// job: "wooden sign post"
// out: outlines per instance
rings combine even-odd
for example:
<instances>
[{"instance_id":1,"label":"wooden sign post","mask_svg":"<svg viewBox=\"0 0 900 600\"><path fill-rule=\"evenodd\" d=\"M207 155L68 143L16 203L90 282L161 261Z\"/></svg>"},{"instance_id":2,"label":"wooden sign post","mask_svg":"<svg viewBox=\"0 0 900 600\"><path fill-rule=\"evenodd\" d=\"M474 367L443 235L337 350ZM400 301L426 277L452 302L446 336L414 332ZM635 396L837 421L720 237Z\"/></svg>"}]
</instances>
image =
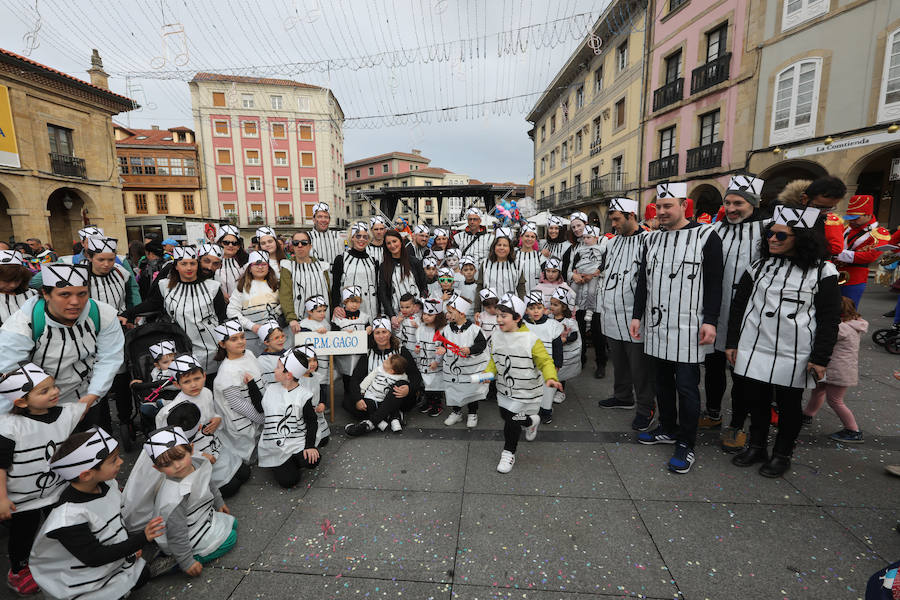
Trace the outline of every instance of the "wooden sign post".
<instances>
[{"instance_id":1,"label":"wooden sign post","mask_svg":"<svg viewBox=\"0 0 900 600\"><path fill-rule=\"evenodd\" d=\"M307 332L302 331L294 335L295 345L303 345L308 344L312 346L318 356L329 356L329 398L331 418L331 423L335 421L334 402L334 356L339 355L365 354L367 350L367 335L365 331L355 331L351 332L339 331L329 331L325 333Z\"/></svg>"}]
</instances>

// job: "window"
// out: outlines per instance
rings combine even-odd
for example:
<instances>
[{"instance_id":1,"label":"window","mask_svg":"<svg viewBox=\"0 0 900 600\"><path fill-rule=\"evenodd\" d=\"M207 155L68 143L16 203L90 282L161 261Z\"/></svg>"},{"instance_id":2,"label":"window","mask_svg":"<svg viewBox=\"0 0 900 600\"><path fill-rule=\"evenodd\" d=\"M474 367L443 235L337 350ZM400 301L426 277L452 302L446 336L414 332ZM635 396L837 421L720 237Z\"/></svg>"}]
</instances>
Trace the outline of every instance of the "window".
<instances>
[{"instance_id":1,"label":"window","mask_svg":"<svg viewBox=\"0 0 900 600\"><path fill-rule=\"evenodd\" d=\"M821 74L821 59L807 59L789 66L776 76L775 95L773 106L772 129L770 143L774 144L811 137L814 133L818 100L818 90Z\"/></svg>"},{"instance_id":2,"label":"window","mask_svg":"<svg viewBox=\"0 0 900 600\"><path fill-rule=\"evenodd\" d=\"M61 155L70 156L74 156L74 149L72 139L72 130L70 129L48 124L47 126L51 153Z\"/></svg>"},{"instance_id":3,"label":"window","mask_svg":"<svg viewBox=\"0 0 900 600\"><path fill-rule=\"evenodd\" d=\"M170 175L178 176L182 176L183 172L182 167L183 160L179 158L169 158L170 168Z\"/></svg>"},{"instance_id":4,"label":"window","mask_svg":"<svg viewBox=\"0 0 900 600\"><path fill-rule=\"evenodd\" d=\"M284 123L272 123L271 126L271 133L273 138L283 139L286 138L286 128Z\"/></svg>"},{"instance_id":5,"label":"window","mask_svg":"<svg viewBox=\"0 0 900 600\"><path fill-rule=\"evenodd\" d=\"M540 175L544 175L546 171L546 169L547 157L545 156L541 158L540 163Z\"/></svg>"},{"instance_id":6,"label":"window","mask_svg":"<svg viewBox=\"0 0 900 600\"><path fill-rule=\"evenodd\" d=\"M281 110L283 107L283 97L279 95L272 95L270 98L271 109L276 110Z\"/></svg>"},{"instance_id":7,"label":"window","mask_svg":"<svg viewBox=\"0 0 900 600\"><path fill-rule=\"evenodd\" d=\"M591 170L591 181L599 179L599 166L593 166Z\"/></svg>"},{"instance_id":8,"label":"window","mask_svg":"<svg viewBox=\"0 0 900 600\"><path fill-rule=\"evenodd\" d=\"M370 176L374 176L374 167L369 167L368 170L368 175Z\"/></svg>"},{"instance_id":9,"label":"window","mask_svg":"<svg viewBox=\"0 0 900 600\"><path fill-rule=\"evenodd\" d=\"M300 167L313 167L314 163L313 152L300 152Z\"/></svg>"},{"instance_id":10,"label":"window","mask_svg":"<svg viewBox=\"0 0 900 600\"><path fill-rule=\"evenodd\" d=\"M251 217L257 219L262 219L264 215L263 204L254 203L250 205Z\"/></svg>"},{"instance_id":11,"label":"window","mask_svg":"<svg viewBox=\"0 0 900 600\"><path fill-rule=\"evenodd\" d=\"M314 193L316 190L316 182L314 178L302 178L303 193Z\"/></svg>"},{"instance_id":12,"label":"window","mask_svg":"<svg viewBox=\"0 0 900 600\"><path fill-rule=\"evenodd\" d=\"M194 198L193 194L182 194L183 212L186 214L194 214L195 211Z\"/></svg>"},{"instance_id":13,"label":"window","mask_svg":"<svg viewBox=\"0 0 900 600\"><path fill-rule=\"evenodd\" d=\"M432 186L433 184L433 182L429 180L427 180L424 182L424 186ZM384 187L386 187L385 185Z\"/></svg>"},{"instance_id":14,"label":"window","mask_svg":"<svg viewBox=\"0 0 900 600\"><path fill-rule=\"evenodd\" d=\"M543 143L546 139L546 125L542 125L541 127L540 134L540 139Z\"/></svg>"},{"instance_id":15,"label":"window","mask_svg":"<svg viewBox=\"0 0 900 600\"><path fill-rule=\"evenodd\" d=\"M298 96L298 112L310 112L310 96Z\"/></svg>"},{"instance_id":16,"label":"window","mask_svg":"<svg viewBox=\"0 0 900 600\"><path fill-rule=\"evenodd\" d=\"M215 136L229 136L229 122L226 120L215 120L213 123Z\"/></svg>"},{"instance_id":17,"label":"window","mask_svg":"<svg viewBox=\"0 0 900 600\"><path fill-rule=\"evenodd\" d=\"M669 0L669 12L671 12L675 10L688 1L686 0Z\"/></svg>"},{"instance_id":18,"label":"window","mask_svg":"<svg viewBox=\"0 0 900 600\"><path fill-rule=\"evenodd\" d=\"M242 123L243 137L258 137L258 125L256 121L244 121Z\"/></svg>"},{"instance_id":19,"label":"window","mask_svg":"<svg viewBox=\"0 0 900 600\"><path fill-rule=\"evenodd\" d=\"M659 130L659 158L664 158L673 155L675 152L675 127L674 126Z\"/></svg>"},{"instance_id":20,"label":"window","mask_svg":"<svg viewBox=\"0 0 900 600\"><path fill-rule=\"evenodd\" d=\"M407 180L403 180L401 183L401 187L408 187L408 182Z\"/></svg>"},{"instance_id":21,"label":"window","mask_svg":"<svg viewBox=\"0 0 900 600\"><path fill-rule=\"evenodd\" d=\"M184 176L196 176L195 163L195 159L188 159L183 159L184 169Z\"/></svg>"},{"instance_id":22,"label":"window","mask_svg":"<svg viewBox=\"0 0 900 600\"><path fill-rule=\"evenodd\" d=\"M711 31L707 32L706 36L707 44L706 61L711 62L723 55L726 51L726 44L728 23L726 23Z\"/></svg>"},{"instance_id":23,"label":"window","mask_svg":"<svg viewBox=\"0 0 900 600\"><path fill-rule=\"evenodd\" d=\"M298 139L305 141L311 141L313 138L313 132L311 124L298 124Z\"/></svg>"},{"instance_id":24,"label":"window","mask_svg":"<svg viewBox=\"0 0 900 600\"><path fill-rule=\"evenodd\" d=\"M562 123L567 123L569 119L569 102L567 98L562 104L561 108L562 112Z\"/></svg>"},{"instance_id":25,"label":"window","mask_svg":"<svg viewBox=\"0 0 900 600\"><path fill-rule=\"evenodd\" d=\"M362 204L357 204L356 207L356 216L358 217L362 217L363 212L363 208Z\"/></svg>"},{"instance_id":26,"label":"window","mask_svg":"<svg viewBox=\"0 0 900 600\"><path fill-rule=\"evenodd\" d=\"M262 182L260 177L253 176L247 178L247 188L249 192L262 192Z\"/></svg>"},{"instance_id":27,"label":"window","mask_svg":"<svg viewBox=\"0 0 900 600\"><path fill-rule=\"evenodd\" d=\"M155 194L156 212L159 214L168 214L168 209L167 194Z\"/></svg>"},{"instance_id":28,"label":"window","mask_svg":"<svg viewBox=\"0 0 900 600\"><path fill-rule=\"evenodd\" d=\"M234 192L234 182L232 176L219 176L219 192Z\"/></svg>"},{"instance_id":29,"label":"window","mask_svg":"<svg viewBox=\"0 0 900 600\"><path fill-rule=\"evenodd\" d=\"M287 151L274 151L274 166L288 166L288 155Z\"/></svg>"},{"instance_id":30,"label":"window","mask_svg":"<svg viewBox=\"0 0 900 600\"><path fill-rule=\"evenodd\" d=\"M621 98L615 105L615 128L621 127L625 125L625 99Z\"/></svg>"},{"instance_id":31,"label":"window","mask_svg":"<svg viewBox=\"0 0 900 600\"><path fill-rule=\"evenodd\" d=\"M226 107L226 96L224 92L212 92L212 102L213 106L218 107Z\"/></svg>"},{"instance_id":32,"label":"window","mask_svg":"<svg viewBox=\"0 0 900 600\"><path fill-rule=\"evenodd\" d=\"M260 156L260 151L256 149L245 149L245 163L248 165L260 165L261 161Z\"/></svg>"},{"instance_id":33,"label":"window","mask_svg":"<svg viewBox=\"0 0 900 600\"><path fill-rule=\"evenodd\" d=\"M228 165L232 164L232 158L231 149L220 148L216 150L216 164L223 165Z\"/></svg>"},{"instance_id":34,"label":"window","mask_svg":"<svg viewBox=\"0 0 900 600\"><path fill-rule=\"evenodd\" d=\"M550 117L550 132L551 136L554 132L555 134L556 126L556 119L555 115Z\"/></svg>"},{"instance_id":35,"label":"window","mask_svg":"<svg viewBox=\"0 0 900 600\"><path fill-rule=\"evenodd\" d=\"M552 184L549 188L549 193L552 198L555 194L555 186L552 186Z\"/></svg>"},{"instance_id":36,"label":"window","mask_svg":"<svg viewBox=\"0 0 900 600\"><path fill-rule=\"evenodd\" d=\"M119 167L119 172L122 176L128 174L128 157L118 157Z\"/></svg>"},{"instance_id":37,"label":"window","mask_svg":"<svg viewBox=\"0 0 900 600\"><path fill-rule=\"evenodd\" d=\"M425 213L426 212L430 212L428 213L434 212L434 207L433 200L429 198L430 199L425 199L424 206Z\"/></svg>"},{"instance_id":38,"label":"window","mask_svg":"<svg viewBox=\"0 0 900 600\"><path fill-rule=\"evenodd\" d=\"M720 113L719 109L700 116L700 146L708 145L718 141L719 137Z\"/></svg>"},{"instance_id":39,"label":"window","mask_svg":"<svg viewBox=\"0 0 900 600\"><path fill-rule=\"evenodd\" d=\"M602 118L598 117L593 120L593 136L592 141L599 143L601 139L601 130Z\"/></svg>"},{"instance_id":40,"label":"window","mask_svg":"<svg viewBox=\"0 0 900 600\"><path fill-rule=\"evenodd\" d=\"M144 175L156 175L155 159L151 157L143 157L144 171Z\"/></svg>"},{"instance_id":41,"label":"window","mask_svg":"<svg viewBox=\"0 0 900 600\"><path fill-rule=\"evenodd\" d=\"M147 199L146 194L142 193L134 193L135 205L136 213L141 214L145 214L148 212Z\"/></svg>"},{"instance_id":42,"label":"window","mask_svg":"<svg viewBox=\"0 0 900 600\"><path fill-rule=\"evenodd\" d=\"M550 153L549 167L551 171L555 169L556 163L556 150L552 150Z\"/></svg>"},{"instance_id":43,"label":"window","mask_svg":"<svg viewBox=\"0 0 900 600\"><path fill-rule=\"evenodd\" d=\"M279 217L291 217L291 205L286 203L277 204L277 211Z\"/></svg>"},{"instance_id":44,"label":"window","mask_svg":"<svg viewBox=\"0 0 900 600\"><path fill-rule=\"evenodd\" d=\"M560 166L563 167L567 166L568 158L568 141L563 141L561 147L561 153Z\"/></svg>"},{"instance_id":45,"label":"window","mask_svg":"<svg viewBox=\"0 0 900 600\"><path fill-rule=\"evenodd\" d=\"M578 131L575 135L574 154L577 155L581 153L583 146L582 131Z\"/></svg>"},{"instance_id":46,"label":"window","mask_svg":"<svg viewBox=\"0 0 900 600\"><path fill-rule=\"evenodd\" d=\"M582 108L584 105L584 85L582 84L576 88L575 97L575 102L576 110Z\"/></svg>"},{"instance_id":47,"label":"window","mask_svg":"<svg viewBox=\"0 0 900 600\"><path fill-rule=\"evenodd\" d=\"M389 165L386 163L382 165L382 173L388 173L389 171Z\"/></svg>"},{"instance_id":48,"label":"window","mask_svg":"<svg viewBox=\"0 0 900 600\"><path fill-rule=\"evenodd\" d=\"M157 175L169 175L169 159L165 157L161 157L156 159L157 167Z\"/></svg>"},{"instance_id":49,"label":"window","mask_svg":"<svg viewBox=\"0 0 900 600\"><path fill-rule=\"evenodd\" d=\"M616 62L618 71L622 71L626 69L628 65L628 46L627 41L619 45L616 51Z\"/></svg>"},{"instance_id":50,"label":"window","mask_svg":"<svg viewBox=\"0 0 900 600\"><path fill-rule=\"evenodd\" d=\"M611 171L614 177L614 184L617 189L622 189L624 176L623 169L623 156L618 156L612 159L612 167Z\"/></svg>"},{"instance_id":51,"label":"window","mask_svg":"<svg viewBox=\"0 0 900 600\"><path fill-rule=\"evenodd\" d=\"M830 0L784 0L784 10L782 18L782 31L789 29L827 12L830 4Z\"/></svg>"},{"instance_id":52,"label":"window","mask_svg":"<svg viewBox=\"0 0 900 600\"><path fill-rule=\"evenodd\" d=\"M236 216L237 214L236 208L234 204L226 203L222 205L224 216Z\"/></svg>"},{"instance_id":53,"label":"window","mask_svg":"<svg viewBox=\"0 0 900 600\"><path fill-rule=\"evenodd\" d=\"M275 177L275 183L276 191L281 192L286 192L290 191L289 178L287 177Z\"/></svg>"},{"instance_id":54,"label":"window","mask_svg":"<svg viewBox=\"0 0 900 600\"><path fill-rule=\"evenodd\" d=\"M242 94L242 108L254 108L255 105L253 95L251 94Z\"/></svg>"},{"instance_id":55,"label":"window","mask_svg":"<svg viewBox=\"0 0 900 600\"><path fill-rule=\"evenodd\" d=\"M603 88L603 66L601 65L596 69L594 77L594 90L595 94L599 93Z\"/></svg>"},{"instance_id":56,"label":"window","mask_svg":"<svg viewBox=\"0 0 900 600\"><path fill-rule=\"evenodd\" d=\"M897 29L887 40L881 90L879 97L878 122L892 121L900 117L900 29Z\"/></svg>"},{"instance_id":57,"label":"window","mask_svg":"<svg viewBox=\"0 0 900 600\"><path fill-rule=\"evenodd\" d=\"M356 169L355 172L355 176L356 178L360 178L361 177L361 173L360 169Z\"/></svg>"},{"instance_id":58,"label":"window","mask_svg":"<svg viewBox=\"0 0 900 600\"><path fill-rule=\"evenodd\" d=\"M674 82L679 78L681 63L682 51L678 50L665 59L665 79L664 83L667 84Z\"/></svg>"},{"instance_id":59,"label":"window","mask_svg":"<svg viewBox=\"0 0 900 600\"><path fill-rule=\"evenodd\" d=\"M131 175L139 175L143 174L142 158L138 157L130 157L131 169Z\"/></svg>"}]
</instances>

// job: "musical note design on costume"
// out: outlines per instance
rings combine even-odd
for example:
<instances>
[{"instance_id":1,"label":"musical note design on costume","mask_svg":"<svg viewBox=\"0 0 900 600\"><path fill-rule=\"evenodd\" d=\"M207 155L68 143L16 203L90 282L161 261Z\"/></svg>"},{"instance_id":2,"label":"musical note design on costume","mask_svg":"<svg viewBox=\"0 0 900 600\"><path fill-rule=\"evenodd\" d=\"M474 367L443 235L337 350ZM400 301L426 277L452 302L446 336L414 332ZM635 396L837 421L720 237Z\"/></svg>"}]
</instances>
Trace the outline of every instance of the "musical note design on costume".
<instances>
[{"instance_id":1,"label":"musical note design on costume","mask_svg":"<svg viewBox=\"0 0 900 600\"><path fill-rule=\"evenodd\" d=\"M510 388L514 388L516 383L515 378L511 375L512 365L512 358L508 355L505 354L500 356L501 360L501 365L496 365L498 368L498 372L503 379L506 385Z\"/></svg>"},{"instance_id":2,"label":"musical note design on costume","mask_svg":"<svg viewBox=\"0 0 900 600\"><path fill-rule=\"evenodd\" d=\"M791 319L795 319L799 310L805 305L806 301L804 300L792 298L782 298L778 310L765 311L765 316L770 318L780 313L782 306L786 303L796 304L796 308L793 312L786 315L786 318Z\"/></svg>"},{"instance_id":3,"label":"musical note design on costume","mask_svg":"<svg viewBox=\"0 0 900 600\"><path fill-rule=\"evenodd\" d=\"M276 429L277 435L282 438L276 441L276 446L283 446L285 443L291 432L288 422L292 414L292 406L286 406L284 414L277 424Z\"/></svg>"},{"instance_id":4,"label":"musical note design on costume","mask_svg":"<svg viewBox=\"0 0 900 600\"><path fill-rule=\"evenodd\" d=\"M36 481L37 488L40 489L40 497L43 497L46 490L54 488L60 477L54 472L48 469L48 471L37 476ZM57 445L55 441L50 440L45 447L44 452L44 459L49 462L56 451Z\"/></svg>"},{"instance_id":5,"label":"musical note design on costume","mask_svg":"<svg viewBox=\"0 0 900 600\"><path fill-rule=\"evenodd\" d=\"M683 261L678 267L678 268L667 276L671 279L674 279L679 276L681 271L685 265L690 265L691 273L686 276L686 279L690 280L694 280L697 276L699 269L701 263L694 261Z\"/></svg>"},{"instance_id":6,"label":"musical note design on costume","mask_svg":"<svg viewBox=\"0 0 900 600\"><path fill-rule=\"evenodd\" d=\"M657 307L655 306L651 308L650 317L650 322L647 327L655 327L659 326L663 317L663 313L667 312L667 309L663 307Z\"/></svg>"}]
</instances>

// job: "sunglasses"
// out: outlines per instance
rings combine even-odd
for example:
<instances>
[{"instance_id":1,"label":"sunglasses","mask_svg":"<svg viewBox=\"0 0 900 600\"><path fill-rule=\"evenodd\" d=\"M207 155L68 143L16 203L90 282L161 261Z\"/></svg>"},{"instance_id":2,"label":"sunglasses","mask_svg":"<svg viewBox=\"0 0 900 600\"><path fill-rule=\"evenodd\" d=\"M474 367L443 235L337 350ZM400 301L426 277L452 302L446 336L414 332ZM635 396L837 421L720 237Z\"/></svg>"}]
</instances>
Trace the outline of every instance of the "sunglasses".
<instances>
[{"instance_id":1,"label":"sunglasses","mask_svg":"<svg viewBox=\"0 0 900 600\"><path fill-rule=\"evenodd\" d=\"M793 237L794 234L790 234L785 232L780 231L776 232L768 229L767 234L767 238L775 237L776 241L783 242L789 237Z\"/></svg>"},{"instance_id":2,"label":"sunglasses","mask_svg":"<svg viewBox=\"0 0 900 600\"><path fill-rule=\"evenodd\" d=\"M292 244L295 246L308 246L312 243L308 240L303 240L299 241L295 240L292 240Z\"/></svg>"},{"instance_id":3,"label":"sunglasses","mask_svg":"<svg viewBox=\"0 0 900 600\"><path fill-rule=\"evenodd\" d=\"M454 280L453 278L443 277L438 279L439 282L453 282Z\"/></svg>"},{"instance_id":4,"label":"sunglasses","mask_svg":"<svg viewBox=\"0 0 900 600\"><path fill-rule=\"evenodd\" d=\"M241 242L235 241L224 241L224 240L220 243L224 246L239 246Z\"/></svg>"}]
</instances>

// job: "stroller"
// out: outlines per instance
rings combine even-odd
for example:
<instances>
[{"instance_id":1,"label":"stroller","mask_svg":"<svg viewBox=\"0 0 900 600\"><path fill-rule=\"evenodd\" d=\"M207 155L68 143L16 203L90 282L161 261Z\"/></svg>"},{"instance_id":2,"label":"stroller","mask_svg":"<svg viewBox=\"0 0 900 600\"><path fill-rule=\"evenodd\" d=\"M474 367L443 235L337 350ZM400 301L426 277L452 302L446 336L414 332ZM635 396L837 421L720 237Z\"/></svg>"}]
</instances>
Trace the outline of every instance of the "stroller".
<instances>
[{"instance_id":1,"label":"stroller","mask_svg":"<svg viewBox=\"0 0 900 600\"><path fill-rule=\"evenodd\" d=\"M164 340L175 340L176 353L192 351L192 342L185 332L167 316L161 315L153 320L125 333L125 359L131 380L142 380L130 387L131 395L131 414L126 418L120 417L120 432L125 451L131 451L136 440L138 431L145 435L155 428L155 423L139 410L143 402L152 402L158 399L172 400L178 393L165 388L169 382L165 380L151 381L150 376L154 363L149 347Z\"/></svg>"}]
</instances>

